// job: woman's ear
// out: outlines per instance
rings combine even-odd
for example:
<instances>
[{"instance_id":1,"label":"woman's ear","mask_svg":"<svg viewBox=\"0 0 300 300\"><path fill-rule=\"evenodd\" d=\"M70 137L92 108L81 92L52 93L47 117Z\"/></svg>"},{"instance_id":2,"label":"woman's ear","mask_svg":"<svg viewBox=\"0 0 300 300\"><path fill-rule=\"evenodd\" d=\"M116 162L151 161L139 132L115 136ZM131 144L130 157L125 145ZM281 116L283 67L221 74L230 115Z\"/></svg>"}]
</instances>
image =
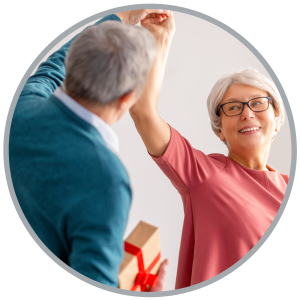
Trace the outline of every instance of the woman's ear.
<instances>
[{"instance_id":1,"label":"woman's ear","mask_svg":"<svg viewBox=\"0 0 300 300\"><path fill-rule=\"evenodd\" d=\"M276 121L275 126L275 132L278 132L279 130L279 123L278 118L275 118L275 123Z\"/></svg>"},{"instance_id":2,"label":"woman's ear","mask_svg":"<svg viewBox=\"0 0 300 300\"><path fill-rule=\"evenodd\" d=\"M222 129L220 129L218 134L221 141L224 142L226 141L226 139L224 135L221 130Z\"/></svg>"},{"instance_id":3,"label":"woman's ear","mask_svg":"<svg viewBox=\"0 0 300 300\"><path fill-rule=\"evenodd\" d=\"M274 112L275 116L275 131L278 132L279 130L279 113L276 109Z\"/></svg>"}]
</instances>

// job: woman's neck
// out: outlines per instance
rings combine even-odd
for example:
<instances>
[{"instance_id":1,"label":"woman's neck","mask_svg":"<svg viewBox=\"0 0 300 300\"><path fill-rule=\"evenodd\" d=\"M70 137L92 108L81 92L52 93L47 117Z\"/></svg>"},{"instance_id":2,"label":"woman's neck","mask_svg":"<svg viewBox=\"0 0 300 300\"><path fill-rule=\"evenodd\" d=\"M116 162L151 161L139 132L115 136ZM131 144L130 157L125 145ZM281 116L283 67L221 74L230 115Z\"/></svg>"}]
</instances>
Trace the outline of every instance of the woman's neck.
<instances>
[{"instance_id":1,"label":"woman's neck","mask_svg":"<svg viewBox=\"0 0 300 300\"><path fill-rule=\"evenodd\" d=\"M266 150L258 151L243 151L239 152L231 150L229 150L228 157L229 158L237 163L242 166L248 168L256 170L261 170L268 171L268 169L266 165L269 154L269 149L264 149Z\"/></svg>"}]
</instances>

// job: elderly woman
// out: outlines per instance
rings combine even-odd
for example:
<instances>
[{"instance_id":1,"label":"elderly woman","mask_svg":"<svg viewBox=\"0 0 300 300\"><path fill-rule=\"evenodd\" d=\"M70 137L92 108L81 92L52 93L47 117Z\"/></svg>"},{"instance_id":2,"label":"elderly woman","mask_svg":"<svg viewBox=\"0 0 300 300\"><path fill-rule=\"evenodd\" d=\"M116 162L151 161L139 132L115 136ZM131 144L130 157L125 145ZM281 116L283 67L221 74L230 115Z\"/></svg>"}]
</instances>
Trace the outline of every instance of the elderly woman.
<instances>
[{"instance_id":1,"label":"elderly woman","mask_svg":"<svg viewBox=\"0 0 300 300\"><path fill-rule=\"evenodd\" d=\"M140 101L131 108L130 113L150 155L160 168L171 181L182 197L185 216L184 220L176 283L176 289L183 288L206 280L222 272L234 264L253 248L269 227L280 206L287 186L288 176L280 173L267 165L267 161L272 141L283 122L283 105L274 83L254 69L247 69L234 73L219 80L213 88L208 98L208 108L213 131L228 146L228 156L217 154L206 155L199 150L193 148L187 140L176 130L167 124L158 114L157 103L168 52L174 31L174 20L172 16L158 24L151 24L145 19L141 24L146 27L160 26L162 32L160 60L153 69L146 89Z\"/></svg>"}]
</instances>

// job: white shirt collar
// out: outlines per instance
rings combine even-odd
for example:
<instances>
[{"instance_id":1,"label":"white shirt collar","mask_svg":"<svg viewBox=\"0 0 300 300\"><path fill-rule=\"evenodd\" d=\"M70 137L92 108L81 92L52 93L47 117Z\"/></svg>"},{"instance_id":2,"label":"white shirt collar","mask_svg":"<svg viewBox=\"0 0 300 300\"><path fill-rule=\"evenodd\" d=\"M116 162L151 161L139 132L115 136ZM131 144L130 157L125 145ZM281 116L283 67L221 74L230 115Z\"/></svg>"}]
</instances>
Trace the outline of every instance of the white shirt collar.
<instances>
[{"instance_id":1,"label":"white shirt collar","mask_svg":"<svg viewBox=\"0 0 300 300\"><path fill-rule=\"evenodd\" d=\"M54 96L57 98L74 113L79 117L97 129L107 146L113 151L117 153L119 150L119 141L118 137L111 127L104 121L99 117L90 111L85 108L68 95L59 87L54 91Z\"/></svg>"}]
</instances>

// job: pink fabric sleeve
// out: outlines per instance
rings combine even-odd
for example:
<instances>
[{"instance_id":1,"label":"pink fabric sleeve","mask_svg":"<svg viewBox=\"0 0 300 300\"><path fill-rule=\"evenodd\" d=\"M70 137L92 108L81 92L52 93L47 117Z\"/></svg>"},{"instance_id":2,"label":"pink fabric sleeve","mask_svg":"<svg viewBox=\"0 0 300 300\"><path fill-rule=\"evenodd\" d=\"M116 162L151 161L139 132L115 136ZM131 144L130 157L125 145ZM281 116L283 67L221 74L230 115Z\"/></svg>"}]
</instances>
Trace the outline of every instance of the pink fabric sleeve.
<instances>
[{"instance_id":1,"label":"pink fabric sleeve","mask_svg":"<svg viewBox=\"0 0 300 300\"><path fill-rule=\"evenodd\" d=\"M284 180L285 180L286 184L288 184L289 176L290 175L280 173Z\"/></svg>"},{"instance_id":2,"label":"pink fabric sleeve","mask_svg":"<svg viewBox=\"0 0 300 300\"><path fill-rule=\"evenodd\" d=\"M169 144L163 155L156 157L150 155L159 167L170 180L180 194L184 193L208 180L217 173L225 168L226 164L226 159L224 155L216 154L206 155L202 152L193 148L187 140L179 134L180 133L170 126L171 132L171 136Z\"/></svg>"}]
</instances>

